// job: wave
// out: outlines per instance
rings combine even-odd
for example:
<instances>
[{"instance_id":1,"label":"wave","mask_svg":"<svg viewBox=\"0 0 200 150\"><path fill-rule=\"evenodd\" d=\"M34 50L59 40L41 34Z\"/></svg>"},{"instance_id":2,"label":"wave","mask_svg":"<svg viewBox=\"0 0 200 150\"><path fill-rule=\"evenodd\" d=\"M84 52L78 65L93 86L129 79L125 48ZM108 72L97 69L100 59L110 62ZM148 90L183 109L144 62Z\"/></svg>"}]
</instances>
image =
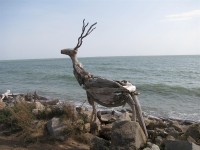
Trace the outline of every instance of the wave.
<instances>
[{"instance_id":1,"label":"wave","mask_svg":"<svg viewBox=\"0 0 200 150\"><path fill-rule=\"evenodd\" d=\"M163 84L141 84L143 85L138 85L137 88L142 91L145 92L143 91L147 92L151 92L156 93L161 95L172 94L186 95L200 97L200 89L199 87L195 88L183 87L179 86L175 86Z\"/></svg>"}]
</instances>

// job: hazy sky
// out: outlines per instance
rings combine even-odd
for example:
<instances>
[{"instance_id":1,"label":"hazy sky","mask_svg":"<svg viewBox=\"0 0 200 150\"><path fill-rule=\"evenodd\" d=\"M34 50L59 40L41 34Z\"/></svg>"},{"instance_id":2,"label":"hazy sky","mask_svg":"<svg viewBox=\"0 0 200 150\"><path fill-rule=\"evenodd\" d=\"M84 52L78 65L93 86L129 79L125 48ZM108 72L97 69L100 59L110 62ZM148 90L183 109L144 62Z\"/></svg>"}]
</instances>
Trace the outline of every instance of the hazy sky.
<instances>
[{"instance_id":1,"label":"hazy sky","mask_svg":"<svg viewBox=\"0 0 200 150\"><path fill-rule=\"evenodd\" d=\"M185 55L189 54L195 55L200 54L200 0L0 0L0 60L9 59L21 59L44 58L58 58L63 57L60 53L60 49L76 47L77 40L81 33L82 21L85 18L90 24L98 22L95 30L89 36L84 39L83 44L79 50L78 56L82 57L103 56L123 56L146 55Z\"/></svg>"}]
</instances>

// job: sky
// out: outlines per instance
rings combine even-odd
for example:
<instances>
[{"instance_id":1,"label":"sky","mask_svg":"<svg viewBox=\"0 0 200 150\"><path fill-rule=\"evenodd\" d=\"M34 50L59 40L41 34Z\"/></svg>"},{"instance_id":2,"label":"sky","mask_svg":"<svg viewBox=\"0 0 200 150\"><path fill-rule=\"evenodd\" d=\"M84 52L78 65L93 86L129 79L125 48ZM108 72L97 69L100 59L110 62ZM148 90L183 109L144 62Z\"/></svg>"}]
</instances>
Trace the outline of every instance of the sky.
<instances>
[{"instance_id":1,"label":"sky","mask_svg":"<svg viewBox=\"0 0 200 150\"><path fill-rule=\"evenodd\" d=\"M96 29L88 36L84 38L82 46L78 49L78 57L121 56L138 56L161 55L200 55L200 0L0 0L0 60L21 59L59 58L67 57L60 54L60 50L66 48L71 48L75 47L82 30L82 22L84 18L90 25L97 21Z\"/></svg>"}]
</instances>

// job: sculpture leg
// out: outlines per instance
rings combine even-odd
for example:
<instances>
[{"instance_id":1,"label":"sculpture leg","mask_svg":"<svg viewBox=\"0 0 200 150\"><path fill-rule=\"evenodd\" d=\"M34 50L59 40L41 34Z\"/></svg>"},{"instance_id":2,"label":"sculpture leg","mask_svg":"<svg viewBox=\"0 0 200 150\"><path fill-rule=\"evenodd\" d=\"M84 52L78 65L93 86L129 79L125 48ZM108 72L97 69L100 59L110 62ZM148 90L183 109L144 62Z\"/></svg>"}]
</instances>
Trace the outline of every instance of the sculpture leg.
<instances>
[{"instance_id":1,"label":"sculpture leg","mask_svg":"<svg viewBox=\"0 0 200 150\"><path fill-rule=\"evenodd\" d=\"M98 127L96 121L97 115L96 111L95 102L90 99L90 104L91 104L93 109L92 112L90 120L90 133L95 134L99 133L98 132Z\"/></svg>"},{"instance_id":2,"label":"sculpture leg","mask_svg":"<svg viewBox=\"0 0 200 150\"><path fill-rule=\"evenodd\" d=\"M90 124L94 122L96 122L96 118L97 116L96 111L95 102L93 100L91 103L93 109L92 112L91 117Z\"/></svg>"},{"instance_id":3,"label":"sculpture leg","mask_svg":"<svg viewBox=\"0 0 200 150\"><path fill-rule=\"evenodd\" d=\"M132 110L132 120L135 121L136 121L136 114L135 103L131 96L130 95L129 93L127 96L127 102L130 106Z\"/></svg>"},{"instance_id":4,"label":"sculpture leg","mask_svg":"<svg viewBox=\"0 0 200 150\"><path fill-rule=\"evenodd\" d=\"M132 97L132 98L135 104L136 112L139 123L143 130L146 136L148 137L147 129L146 128L143 117L141 108L140 104L136 95L135 96L133 92Z\"/></svg>"},{"instance_id":5,"label":"sculpture leg","mask_svg":"<svg viewBox=\"0 0 200 150\"><path fill-rule=\"evenodd\" d=\"M135 121L136 121L136 115L138 120L138 121L145 135L148 137L148 135L144 121L142 114L141 108L138 100L136 95L132 94L133 95L128 94L127 97L127 102L130 106L132 110L132 120Z\"/></svg>"},{"instance_id":6,"label":"sculpture leg","mask_svg":"<svg viewBox=\"0 0 200 150\"><path fill-rule=\"evenodd\" d=\"M92 111L91 117L90 120L90 124L93 124L91 123L96 121L96 115L97 117L96 111L95 102L92 97L89 93L90 92L86 92L89 104L91 105L93 110Z\"/></svg>"}]
</instances>

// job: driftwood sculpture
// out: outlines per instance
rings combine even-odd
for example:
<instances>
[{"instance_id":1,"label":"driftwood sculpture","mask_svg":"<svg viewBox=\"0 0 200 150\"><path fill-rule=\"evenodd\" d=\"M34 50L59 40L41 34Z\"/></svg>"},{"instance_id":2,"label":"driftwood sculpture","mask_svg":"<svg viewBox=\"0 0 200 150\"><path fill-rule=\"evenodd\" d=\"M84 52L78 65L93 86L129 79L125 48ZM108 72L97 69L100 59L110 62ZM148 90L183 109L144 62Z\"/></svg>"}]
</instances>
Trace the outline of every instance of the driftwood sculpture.
<instances>
[{"instance_id":1,"label":"driftwood sculpture","mask_svg":"<svg viewBox=\"0 0 200 150\"><path fill-rule=\"evenodd\" d=\"M76 46L74 48L70 48L61 50L61 54L63 54L67 55L71 58L73 65L73 72L80 86L82 86L86 91L87 96L89 104L91 105L93 109L91 119L91 123L95 121L96 121L96 113L95 102L103 106L108 107L113 107L124 106L126 103L129 104L132 110L132 120L136 122L136 117L137 119L144 132L146 136L148 136L146 128L144 122L140 105L138 100L137 97L136 87L129 82L125 80L121 81L109 80L101 77L95 76L86 71L78 60L77 57L78 48L82 45L83 39L84 38L90 34L95 28L94 26L98 23L93 24L88 28L87 32L86 29L89 23L85 24L85 18L83 21L82 32L79 38L78 37L78 42Z\"/></svg>"}]
</instances>

